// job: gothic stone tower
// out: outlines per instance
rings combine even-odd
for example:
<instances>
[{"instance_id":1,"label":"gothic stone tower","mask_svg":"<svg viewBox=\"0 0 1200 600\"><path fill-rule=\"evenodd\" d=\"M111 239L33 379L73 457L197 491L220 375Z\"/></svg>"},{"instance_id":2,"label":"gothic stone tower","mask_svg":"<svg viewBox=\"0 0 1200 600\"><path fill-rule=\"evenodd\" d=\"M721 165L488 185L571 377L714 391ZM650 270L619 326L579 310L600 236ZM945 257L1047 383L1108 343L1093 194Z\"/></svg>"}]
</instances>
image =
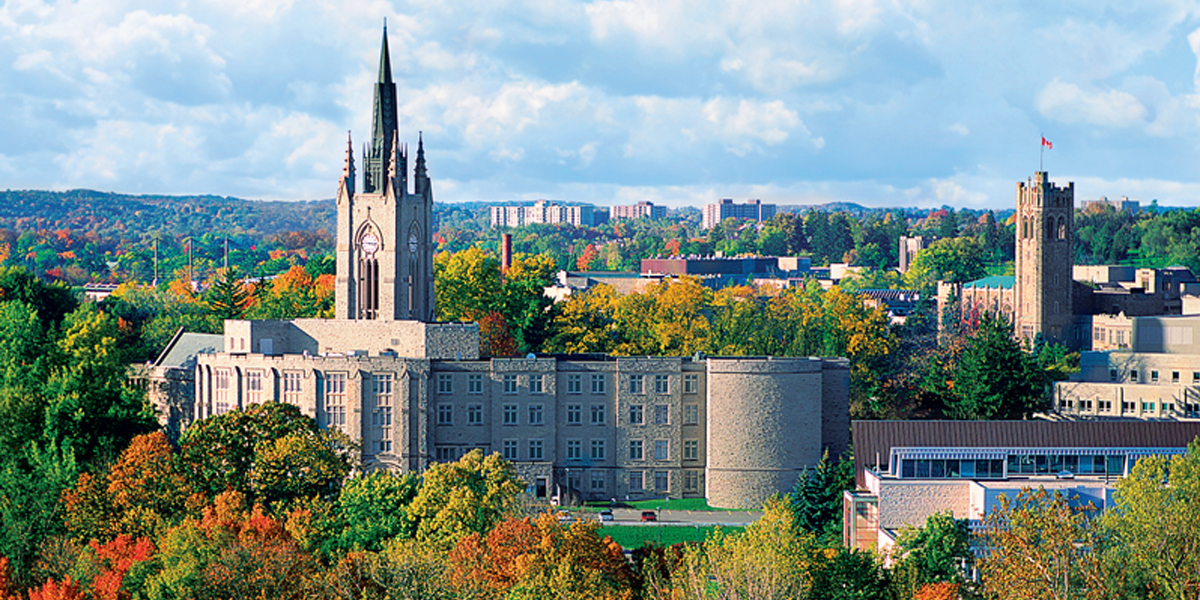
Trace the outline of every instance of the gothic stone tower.
<instances>
[{"instance_id":1,"label":"gothic stone tower","mask_svg":"<svg viewBox=\"0 0 1200 600\"><path fill-rule=\"evenodd\" d=\"M345 164L337 195L337 270L335 318L354 320L412 320L431 322L435 319L432 234L432 190L426 171L423 140L419 139L411 193L409 189L407 148L400 148L395 86L392 77L385 25L382 44L379 78L374 90L373 134L369 149L364 149L363 190L356 193L352 143L348 139Z\"/></svg>"},{"instance_id":2,"label":"gothic stone tower","mask_svg":"<svg viewBox=\"0 0 1200 600\"><path fill-rule=\"evenodd\" d=\"M1074 182L1064 187L1056 187L1049 180L1046 172L1038 171L1031 181L1017 183L1016 304L1015 334L1030 342L1040 333L1047 340L1071 345L1071 329L1073 325L1073 238Z\"/></svg>"}]
</instances>

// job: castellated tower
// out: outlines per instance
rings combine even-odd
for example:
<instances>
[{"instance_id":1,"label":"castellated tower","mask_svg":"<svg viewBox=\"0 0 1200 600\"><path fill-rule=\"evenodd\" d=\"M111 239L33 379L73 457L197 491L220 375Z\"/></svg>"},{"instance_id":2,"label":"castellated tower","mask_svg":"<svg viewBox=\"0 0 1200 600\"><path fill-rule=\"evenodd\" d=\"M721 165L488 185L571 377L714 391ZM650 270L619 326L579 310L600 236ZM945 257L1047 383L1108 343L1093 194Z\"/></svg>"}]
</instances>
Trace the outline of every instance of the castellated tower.
<instances>
[{"instance_id":1,"label":"castellated tower","mask_svg":"<svg viewBox=\"0 0 1200 600\"><path fill-rule=\"evenodd\" d=\"M353 320L411 320L430 322L435 321L432 233L432 189L426 171L423 143L419 138L411 191L409 190L407 149L400 146L395 85L393 81L385 26L381 53L379 79L375 86L372 141L363 157L363 191L355 193L355 172L352 142L348 141L344 168L337 195L337 268L335 318Z\"/></svg>"},{"instance_id":2,"label":"castellated tower","mask_svg":"<svg viewBox=\"0 0 1200 600\"><path fill-rule=\"evenodd\" d=\"M1073 325L1072 271L1074 247L1073 221L1074 205L1074 182L1058 188L1049 181L1047 173L1039 170L1031 181L1017 183L1016 311L1015 333L1024 340L1031 341L1040 333L1046 340L1071 345L1071 329Z\"/></svg>"}]
</instances>

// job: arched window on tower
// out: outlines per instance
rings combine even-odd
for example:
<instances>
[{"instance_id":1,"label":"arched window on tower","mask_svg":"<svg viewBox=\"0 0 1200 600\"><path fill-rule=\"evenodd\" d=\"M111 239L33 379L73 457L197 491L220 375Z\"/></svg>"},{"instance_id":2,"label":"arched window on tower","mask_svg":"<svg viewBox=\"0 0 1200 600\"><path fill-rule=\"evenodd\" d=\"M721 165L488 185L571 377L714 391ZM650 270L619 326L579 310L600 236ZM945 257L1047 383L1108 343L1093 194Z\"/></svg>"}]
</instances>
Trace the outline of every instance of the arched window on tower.
<instances>
[{"instance_id":1,"label":"arched window on tower","mask_svg":"<svg viewBox=\"0 0 1200 600\"><path fill-rule=\"evenodd\" d=\"M379 302L379 269L376 253L380 246L379 237L370 229L366 229L359 239L358 249L359 253L357 297L358 303L358 319L373 320L378 318Z\"/></svg>"},{"instance_id":2,"label":"arched window on tower","mask_svg":"<svg viewBox=\"0 0 1200 600\"><path fill-rule=\"evenodd\" d=\"M1063 240L1067 239L1066 224L1066 220L1065 216L1060 216L1058 219L1058 228L1057 235L1058 239Z\"/></svg>"},{"instance_id":3,"label":"arched window on tower","mask_svg":"<svg viewBox=\"0 0 1200 600\"><path fill-rule=\"evenodd\" d=\"M1056 234L1055 221L1053 217L1048 217L1045 222L1046 228L1045 239L1050 240L1055 239Z\"/></svg>"}]
</instances>

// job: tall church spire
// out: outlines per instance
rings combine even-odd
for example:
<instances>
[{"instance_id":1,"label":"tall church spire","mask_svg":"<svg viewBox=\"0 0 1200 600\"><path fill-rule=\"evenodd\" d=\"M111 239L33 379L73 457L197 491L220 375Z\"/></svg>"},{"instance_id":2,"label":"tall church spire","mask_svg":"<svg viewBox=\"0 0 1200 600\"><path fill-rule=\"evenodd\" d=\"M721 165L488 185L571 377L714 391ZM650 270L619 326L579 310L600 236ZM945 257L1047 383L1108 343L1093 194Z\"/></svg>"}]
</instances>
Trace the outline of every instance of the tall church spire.
<instances>
[{"instance_id":1,"label":"tall church spire","mask_svg":"<svg viewBox=\"0 0 1200 600\"><path fill-rule=\"evenodd\" d=\"M364 193L380 192L386 184L392 146L398 132L398 122L396 100L396 87L392 78L385 22L381 50L379 78L375 85L372 141L369 155L364 166Z\"/></svg>"}]
</instances>

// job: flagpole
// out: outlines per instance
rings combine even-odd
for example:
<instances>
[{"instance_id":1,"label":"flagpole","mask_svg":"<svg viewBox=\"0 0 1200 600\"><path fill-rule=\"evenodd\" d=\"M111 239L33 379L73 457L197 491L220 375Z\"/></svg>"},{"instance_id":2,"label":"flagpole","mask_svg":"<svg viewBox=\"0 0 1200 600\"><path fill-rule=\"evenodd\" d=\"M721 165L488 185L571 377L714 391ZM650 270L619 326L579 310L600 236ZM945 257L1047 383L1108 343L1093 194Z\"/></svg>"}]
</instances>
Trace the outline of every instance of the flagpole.
<instances>
[{"instance_id":1,"label":"flagpole","mask_svg":"<svg viewBox=\"0 0 1200 600\"><path fill-rule=\"evenodd\" d=\"M1041 140L1039 143L1040 152L1039 155L1039 172L1044 172L1044 158L1045 142L1044 133L1040 133Z\"/></svg>"}]
</instances>

